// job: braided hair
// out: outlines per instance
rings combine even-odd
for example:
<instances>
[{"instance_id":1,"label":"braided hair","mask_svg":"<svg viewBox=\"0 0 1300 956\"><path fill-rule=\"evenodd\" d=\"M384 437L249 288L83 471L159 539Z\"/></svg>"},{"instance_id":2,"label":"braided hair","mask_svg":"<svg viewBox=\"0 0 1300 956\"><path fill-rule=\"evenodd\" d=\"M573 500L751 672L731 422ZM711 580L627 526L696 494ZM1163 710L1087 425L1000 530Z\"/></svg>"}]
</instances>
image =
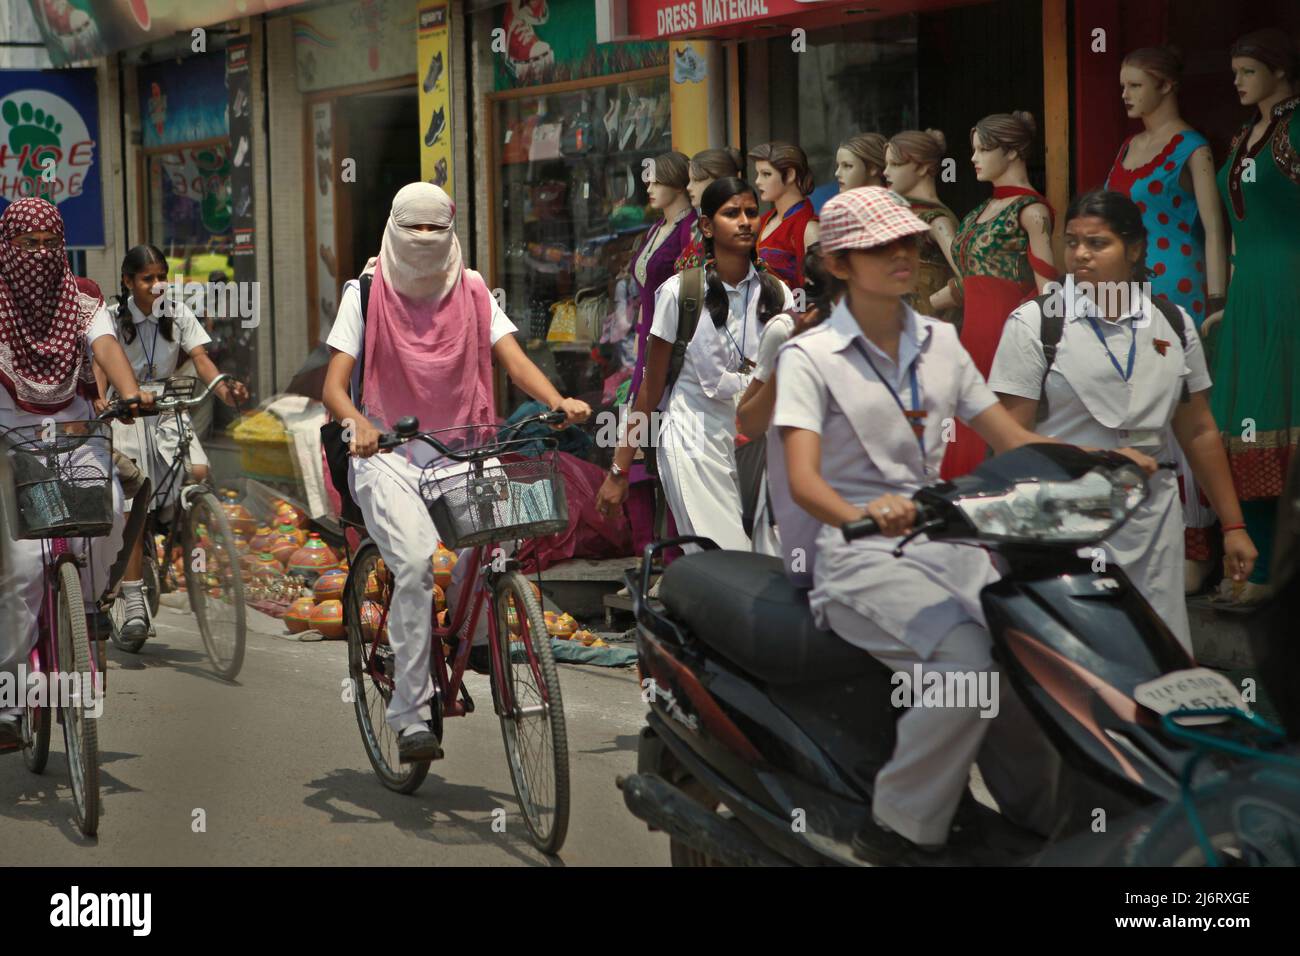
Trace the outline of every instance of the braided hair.
<instances>
[{"instance_id":1,"label":"braided hair","mask_svg":"<svg viewBox=\"0 0 1300 956\"><path fill-rule=\"evenodd\" d=\"M123 280L128 276L133 277L151 265L167 265L167 260L163 252L157 247L151 244L142 244L131 248L123 259L120 272ZM134 341L137 333L128 305L130 290L125 281L121 281L121 289L117 300L116 315L119 334L123 342L128 344ZM158 319L159 332L163 338L169 342L174 341L174 317L164 309Z\"/></svg>"},{"instance_id":2,"label":"braided hair","mask_svg":"<svg viewBox=\"0 0 1300 956\"><path fill-rule=\"evenodd\" d=\"M714 259L714 244L712 235L703 238L705 253L705 292L704 306L716 328L722 328L726 323L730 310L728 298L721 279L717 274ZM783 310L785 298L779 281L768 272L758 255L756 243L749 253L758 275L760 288L757 316L761 327ZM701 198L701 214L712 218L726 202L737 195L748 193L758 202L757 193L753 186L738 177L725 177L716 180L705 190Z\"/></svg>"}]
</instances>

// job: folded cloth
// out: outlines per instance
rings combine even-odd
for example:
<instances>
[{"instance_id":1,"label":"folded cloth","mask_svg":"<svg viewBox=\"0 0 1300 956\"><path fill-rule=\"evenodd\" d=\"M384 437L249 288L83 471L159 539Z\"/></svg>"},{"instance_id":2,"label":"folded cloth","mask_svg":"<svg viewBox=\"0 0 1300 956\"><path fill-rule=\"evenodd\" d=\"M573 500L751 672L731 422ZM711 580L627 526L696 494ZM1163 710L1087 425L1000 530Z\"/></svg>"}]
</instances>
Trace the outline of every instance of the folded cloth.
<instances>
[{"instance_id":1,"label":"folded cloth","mask_svg":"<svg viewBox=\"0 0 1300 956\"><path fill-rule=\"evenodd\" d=\"M323 461L323 449L319 431L327 417L324 407L321 403L305 396L289 394L271 400L264 408L281 420L290 438L290 453L303 486L305 503L309 517L314 519L335 513L336 507L331 503Z\"/></svg>"}]
</instances>

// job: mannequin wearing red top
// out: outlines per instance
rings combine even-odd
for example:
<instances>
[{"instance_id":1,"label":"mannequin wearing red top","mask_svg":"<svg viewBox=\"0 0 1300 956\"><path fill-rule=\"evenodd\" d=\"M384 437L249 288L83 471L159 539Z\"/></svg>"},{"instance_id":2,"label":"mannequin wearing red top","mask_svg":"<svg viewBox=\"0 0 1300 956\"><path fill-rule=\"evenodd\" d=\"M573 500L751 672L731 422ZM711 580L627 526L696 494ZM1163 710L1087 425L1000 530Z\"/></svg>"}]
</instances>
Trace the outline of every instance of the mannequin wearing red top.
<instances>
[{"instance_id":1,"label":"mannequin wearing red top","mask_svg":"<svg viewBox=\"0 0 1300 956\"><path fill-rule=\"evenodd\" d=\"M792 289L802 288L804 280L803 265L806 248L817 242L819 234L818 220L808 196L814 184L805 153L798 147L788 143L772 142L755 148L748 154L755 162L755 182L761 201L773 203L773 208L761 219L757 254L767 268Z\"/></svg>"},{"instance_id":2,"label":"mannequin wearing red top","mask_svg":"<svg viewBox=\"0 0 1300 956\"><path fill-rule=\"evenodd\" d=\"M952 243L953 258L960 275L930 299L933 309L964 306L961 341L982 375L988 377L1006 319L1018 305L1043 291L1047 284L1059 278L1050 244L1054 213L1044 197L1030 186L1025 164L1036 135L1036 121L1028 112L986 116L971 131L972 159L977 179L994 184L993 196L965 216ZM986 458L986 445L976 434L958 421L955 441L949 445L940 474L946 480L968 473Z\"/></svg>"}]
</instances>

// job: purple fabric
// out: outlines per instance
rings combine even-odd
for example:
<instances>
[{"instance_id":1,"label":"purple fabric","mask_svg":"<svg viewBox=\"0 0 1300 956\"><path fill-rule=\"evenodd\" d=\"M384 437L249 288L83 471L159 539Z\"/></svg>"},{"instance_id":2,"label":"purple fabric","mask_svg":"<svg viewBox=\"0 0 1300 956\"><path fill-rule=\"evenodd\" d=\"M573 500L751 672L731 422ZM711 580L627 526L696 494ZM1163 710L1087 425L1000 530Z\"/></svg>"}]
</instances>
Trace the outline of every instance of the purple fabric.
<instances>
[{"instance_id":1,"label":"purple fabric","mask_svg":"<svg viewBox=\"0 0 1300 956\"><path fill-rule=\"evenodd\" d=\"M656 230L648 230L641 242L637 246L632 258L632 274L640 305L640 314L637 326L638 345L636 362L629 394L635 396L643 376L647 350L646 345L655 310L655 294L661 284L674 274L674 262L691 241L691 231L698 214L693 210L681 220L648 261L646 272L647 281L644 287L635 279L635 263Z\"/></svg>"}]
</instances>

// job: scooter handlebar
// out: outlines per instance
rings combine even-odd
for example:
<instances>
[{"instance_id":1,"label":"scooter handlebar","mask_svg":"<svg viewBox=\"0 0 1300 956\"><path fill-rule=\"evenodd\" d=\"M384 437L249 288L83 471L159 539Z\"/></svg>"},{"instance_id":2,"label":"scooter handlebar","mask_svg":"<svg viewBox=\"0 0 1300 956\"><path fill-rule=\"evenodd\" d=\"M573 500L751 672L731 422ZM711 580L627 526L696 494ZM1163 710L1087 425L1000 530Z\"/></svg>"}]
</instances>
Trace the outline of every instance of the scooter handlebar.
<instances>
[{"instance_id":1,"label":"scooter handlebar","mask_svg":"<svg viewBox=\"0 0 1300 956\"><path fill-rule=\"evenodd\" d=\"M841 529L846 541L851 542L858 539L879 534L880 530L874 518L865 515L861 518L844 524ZM913 502L916 506L916 515L912 527L912 531L931 520L934 515L934 510L919 502Z\"/></svg>"}]
</instances>

